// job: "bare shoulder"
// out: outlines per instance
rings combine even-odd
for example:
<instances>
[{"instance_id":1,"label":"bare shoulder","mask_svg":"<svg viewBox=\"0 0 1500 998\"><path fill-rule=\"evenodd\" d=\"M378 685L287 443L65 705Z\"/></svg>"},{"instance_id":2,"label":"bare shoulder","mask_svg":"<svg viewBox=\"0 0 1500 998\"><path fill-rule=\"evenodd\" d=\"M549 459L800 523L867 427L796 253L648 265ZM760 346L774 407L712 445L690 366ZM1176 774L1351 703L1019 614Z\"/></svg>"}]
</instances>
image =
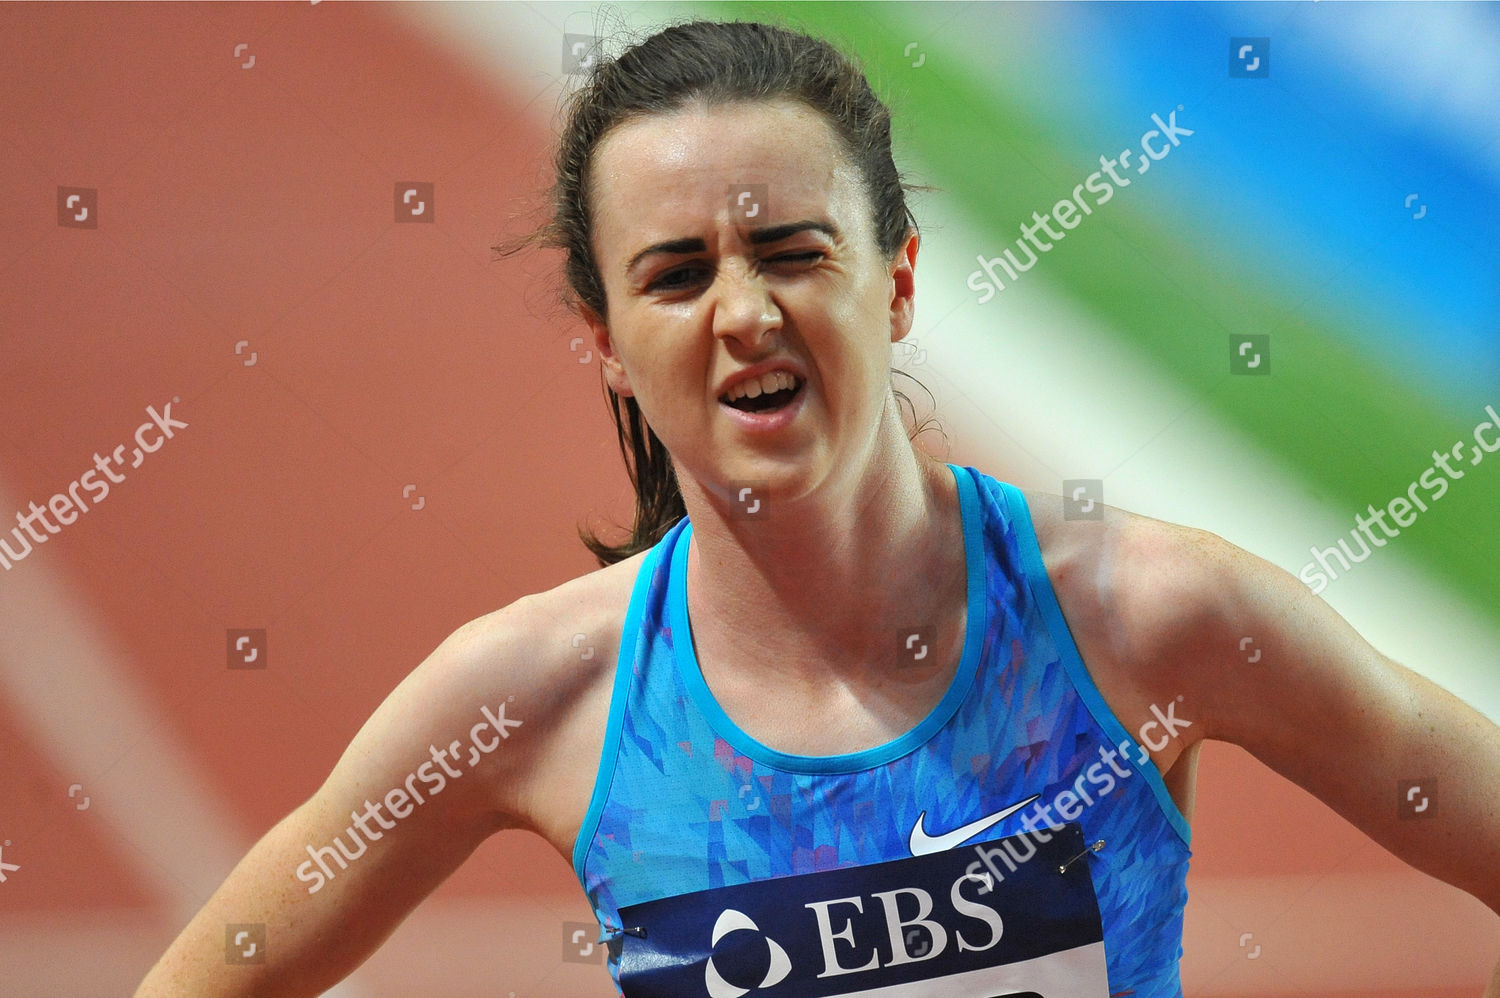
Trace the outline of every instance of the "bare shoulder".
<instances>
[{"instance_id":1,"label":"bare shoulder","mask_svg":"<svg viewBox=\"0 0 1500 998\"><path fill-rule=\"evenodd\" d=\"M1163 631L1178 631L1185 622L1184 615L1203 614L1213 600L1205 587L1216 577L1236 569L1235 561L1252 556L1209 531L1165 521L1104 504L1102 520L1066 519L1061 496L1028 491L1024 492L1048 572L1056 586L1060 581L1091 616L1108 613L1111 626L1126 628L1116 636L1122 651L1147 651L1138 642L1165 638Z\"/></svg>"},{"instance_id":2,"label":"bare shoulder","mask_svg":"<svg viewBox=\"0 0 1500 998\"><path fill-rule=\"evenodd\" d=\"M1047 572L1065 619L1091 675L1122 722L1131 728L1133 718L1148 723L1152 707L1182 698L1184 715L1191 716L1193 705L1186 701L1200 685L1191 668L1204 643L1221 641L1223 578L1243 568L1242 561L1253 557L1209 531L1168 522L1106 505L1101 520L1068 519L1060 496L1024 490ZM1181 742L1170 747L1156 759L1165 772L1180 752L1202 737L1204 726L1184 729Z\"/></svg>"},{"instance_id":3,"label":"bare shoulder","mask_svg":"<svg viewBox=\"0 0 1500 998\"><path fill-rule=\"evenodd\" d=\"M597 761L601 754L623 622L644 553L519 599L458 629L448 640L462 650L459 656L479 671L470 685L483 696L507 702L510 716L521 722L525 737L510 738L510 763L494 791L518 825L540 833L565 855L587 808Z\"/></svg>"},{"instance_id":4,"label":"bare shoulder","mask_svg":"<svg viewBox=\"0 0 1500 998\"><path fill-rule=\"evenodd\" d=\"M496 676L511 684L518 701L524 696L532 712L543 721L555 720L554 712L566 709L580 688L594 681L596 674L613 666L612 651L617 647L625 613L643 554L568 580L552 589L526 595L507 606L466 623L448 640L471 643L480 660L488 659L500 666Z\"/></svg>"}]
</instances>

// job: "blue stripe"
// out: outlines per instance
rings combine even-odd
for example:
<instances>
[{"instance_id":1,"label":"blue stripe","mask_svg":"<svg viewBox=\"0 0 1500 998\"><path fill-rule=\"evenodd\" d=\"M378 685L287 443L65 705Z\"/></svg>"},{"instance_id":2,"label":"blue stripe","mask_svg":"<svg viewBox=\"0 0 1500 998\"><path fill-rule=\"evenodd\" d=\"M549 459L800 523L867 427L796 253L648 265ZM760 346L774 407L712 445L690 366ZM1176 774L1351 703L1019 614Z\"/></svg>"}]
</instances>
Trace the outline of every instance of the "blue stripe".
<instances>
[{"instance_id":1,"label":"blue stripe","mask_svg":"<svg viewBox=\"0 0 1500 998\"><path fill-rule=\"evenodd\" d=\"M646 607L651 581L665 546L687 521L684 516L660 542L648 551L638 571L622 630L605 737L590 802L573 848L572 866L587 896L589 890L583 873L588 847L592 842L608 796L619 754L622 726L642 636L641 619Z\"/></svg>"},{"instance_id":2,"label":"blue stripe","mask_svg":"<svg viewBox=\"0 0 1500 998\"><path fill-rule=\"evenodd\" d=\"M1098 156L1121 149L1180 104L1179 126L1193 131L1137 192L1123 190L1121 212L1147 214L1207 254L1226 258L1221 268L1299 303L1299 315L1409 379L1414 373L1449 400L1482 390L1500 377L1500 354L1491 349L1500 257L1493 235L1500 188L1485 149L1493 144L1494 128L1489 120L1410 110L1409 79L1441 76L1428 45L1389 53L1390 69L1379 79L1346 58L1329 58L1327 38L1334 31L1388 41L1400 39L1401 4L1344 4L1309 22L1306 7L1276 3L1068 4L1050 16L997 4L966 20L968 35L954 48L999 101L1037 108L1030 128L1056 139L1069 183L1098 168ZM1430 6L1433 29L1455 35L1454 65L1467 68L1482 64L1485 33L1463 33L1462 26L1495 10L1480 3ZM1270 78L1236 80L1228 76L1230 36L1269 36ZM1431 206L1421 221L1414 219L1420 205Z\"/></svg>"},{"instance_id":3,"label":"blue stripe","mask_svg":"<svg viewBox=\"0 0 1500 998\"><path fill-rule=\"evenodd\" d=\"M1186 845L1190 846L1191 828L1172 798L1155 763L1145 764L1137 762L1141 755L1138 745L1111 710L1097 688L1080 656L1057 600L1043 561L1035 531L1024 496L1018 488L1006 482L998 482L1006 502L1007 512L1015 531L1025 576L1054 640L1060 658L1076 691L1096 721L1116 745L1125 745L1124 757L1146 779L1167 819Z\"/></svg>"}]
</instances>

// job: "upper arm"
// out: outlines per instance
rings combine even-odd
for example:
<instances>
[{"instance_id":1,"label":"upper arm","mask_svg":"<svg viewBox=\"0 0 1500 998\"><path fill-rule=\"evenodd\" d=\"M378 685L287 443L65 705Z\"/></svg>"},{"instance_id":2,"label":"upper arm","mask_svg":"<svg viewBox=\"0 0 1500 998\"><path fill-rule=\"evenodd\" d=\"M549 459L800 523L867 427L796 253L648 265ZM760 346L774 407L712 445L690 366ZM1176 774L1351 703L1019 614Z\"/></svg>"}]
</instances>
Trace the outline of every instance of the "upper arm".
<instances>
[{"instance_id":1,"label":"upper arm","mask_svg":"<svg viewBox=\"0 0 1500 998\"><path fill-rule=\"evenodd\" d=\"M535 722L515 705L527 702L526 688L539 680L523 667L532 629L525 600L458 628L397 686L361 727L317 792L266 834L242 860L144 981L140 995L316 995L348 974L491 833L517 823L512 778L526 763L526 742ZM225 966L223 926L233 923L265 924L266 962Z\"/></svg>"},{"instance_id":2,"label":"upper arm","mask_svg":"<svg viewBox=\"0 0 1500 998\"><path fill-rule=\"evenodd\" d=\"M1310 792L1386 848L1419 869L1464 889L1500 913L1500 729L1458 698L1377 651L1322 599L1285 571L1206 532L1134 516L1122 534L1134 584L1119 595L1122 629L1143 657L1137 660L1149 685L1165 695L1182 690L1201 726L1198 735L1236 743L1284 776ZM1412 784L1421 786L1409 804L1403 793Z\"/></svg>"},{"instance_id":3,"label":"upper arm","mask_svg":"<svg viewBox=\"0 0 1500 998\"><path fill-rule=\"evenodd\" d=\"M424 830L431 821L495 830L513 821L516 809L513 775L530 739L515 701L526 702L539 673L526 667L535 654L535 641L525 599L457 628L389 694L358 731L313 799L337 806L369 802L402 814L401 825ZM394 791L400 789L414 801L408 808Z\"/></svg>"}]
</instances>

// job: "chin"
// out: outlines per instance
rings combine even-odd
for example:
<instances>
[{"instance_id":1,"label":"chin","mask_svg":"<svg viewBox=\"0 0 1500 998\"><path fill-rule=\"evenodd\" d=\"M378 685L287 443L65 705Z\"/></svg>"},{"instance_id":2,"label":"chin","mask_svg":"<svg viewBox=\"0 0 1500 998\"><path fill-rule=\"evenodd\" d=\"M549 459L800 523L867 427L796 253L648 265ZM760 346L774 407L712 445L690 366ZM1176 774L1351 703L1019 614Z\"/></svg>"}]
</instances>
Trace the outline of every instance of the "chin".
<instances>
[{"instance_id":1,"label":"chin","mask_svg":"<svg viewBox=\"0 0 1500 998\"><path fill-rule=\"evenodd\" d=\"M726 496L733 498L736 487L757 483L773 497L780 495L803 495L829 474L829 469L825 462L808 455L749 455L726 462L723 485Z\"/></svg>"}]
</instances>

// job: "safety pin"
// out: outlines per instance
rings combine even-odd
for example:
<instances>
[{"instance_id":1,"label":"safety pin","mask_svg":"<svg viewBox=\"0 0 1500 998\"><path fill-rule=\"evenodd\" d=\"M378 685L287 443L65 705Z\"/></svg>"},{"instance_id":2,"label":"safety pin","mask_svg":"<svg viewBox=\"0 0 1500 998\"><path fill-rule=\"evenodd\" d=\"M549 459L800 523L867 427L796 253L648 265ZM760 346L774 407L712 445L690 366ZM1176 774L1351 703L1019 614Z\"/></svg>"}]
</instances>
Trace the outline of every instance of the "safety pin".
<instances>
[{"instance_id":1,"label":"safety pin","mask_svg":"<svg viewBox=\"0 0 1500 998\"><path fill-rule=\"evenodd\" d=\"M1083 851L1066 861L1058 867L1059 874L1066 873L1067 869L1079 859L1091 853L1097 853L1106 845L1105 840L1101 839L1096 841L1087 847Z\"/></svg>"},{"instance_id":2,"label":"safety pin","mask_svg":"<svg viewBox=\"0 0 1500 998\"><path fill-rule=\"evenodd\" d=\"M613 927L606 922L602 926L607 933L628 935L639 938L646 938L646 928L642 926L631 928Z\"/></svg>"}]
</instances>

